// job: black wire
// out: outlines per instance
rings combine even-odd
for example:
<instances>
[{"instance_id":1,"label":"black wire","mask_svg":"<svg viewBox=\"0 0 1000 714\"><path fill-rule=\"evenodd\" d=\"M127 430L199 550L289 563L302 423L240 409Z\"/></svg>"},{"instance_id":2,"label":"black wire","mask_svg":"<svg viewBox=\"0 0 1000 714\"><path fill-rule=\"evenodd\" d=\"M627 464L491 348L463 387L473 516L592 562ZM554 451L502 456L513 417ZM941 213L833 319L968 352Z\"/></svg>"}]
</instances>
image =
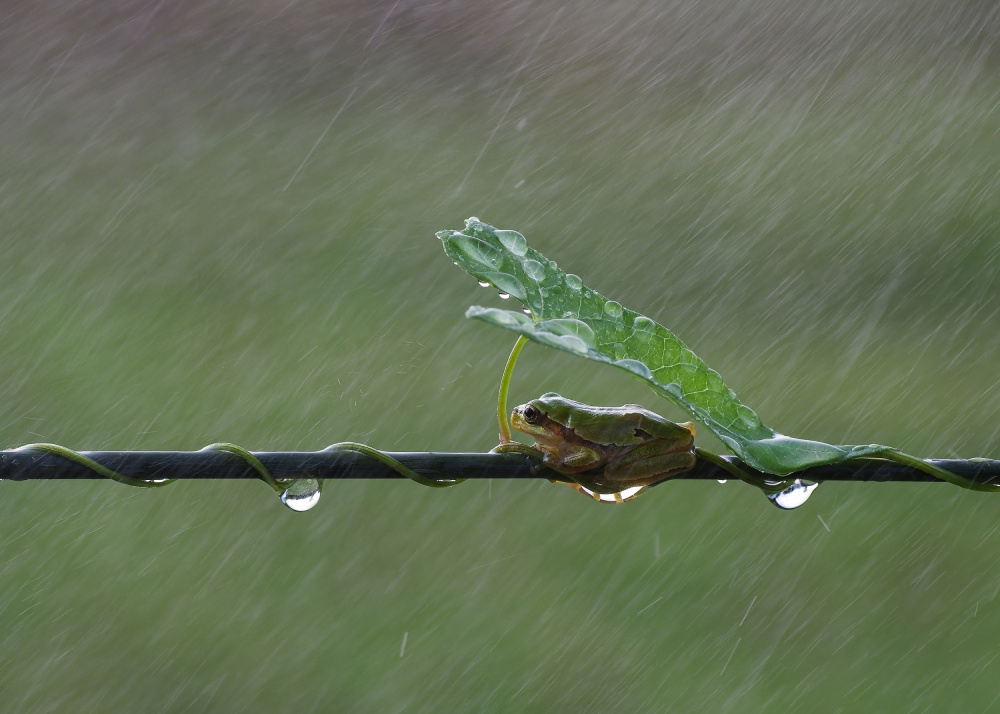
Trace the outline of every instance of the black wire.
<instances>
[{"instance_id":1,"label":"black wire","mask_svg":"<svg viewBox=\"0 0 1000 714\"><path fill-rule=\"evenodd\" d=\"M182 452L154 451L87 451L82 454L121 474L147 480L170 479L256 479L260 476L244 459L229 453L204 451ZM499 479L560 478L528 456L517 454L419 452L386 452L393 458L422 475L459 479ZM252 452L276 479L315 478L330 480L355 479L400 479L404 477L390 468L360 453L288 452ZM54 479L95 479L104 478L87 467L55 454L12 450L0 452L0 479L20 481ZM910 467L877 459L864 459L804 470L791 476L811 481L939 482L934 477ZM969 460L931 460L937 465L958 475L983 483L1000 482L1000 460L973 459ZM693 469L670 478L687 480L732 479L731 475L715 465L700 460ZM724 457L749 472L774 481L779 478L749 469L734 457Z\"/></svg>"}]
</instances>

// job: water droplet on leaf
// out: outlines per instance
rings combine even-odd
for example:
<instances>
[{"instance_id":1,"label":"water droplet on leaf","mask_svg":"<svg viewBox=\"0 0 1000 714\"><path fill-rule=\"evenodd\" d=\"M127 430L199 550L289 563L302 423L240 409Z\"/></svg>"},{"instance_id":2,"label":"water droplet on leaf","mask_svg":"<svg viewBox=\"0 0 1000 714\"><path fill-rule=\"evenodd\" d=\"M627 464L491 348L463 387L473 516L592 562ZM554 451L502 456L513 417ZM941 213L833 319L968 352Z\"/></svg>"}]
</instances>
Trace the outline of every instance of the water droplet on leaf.
<instances>
[{"instance_id":1,"label":"water droplet on leaf","mask_svg":"<svg viewBox=\"0 0 1000 714\"><path fill-rule=\"evenodd\" d=\"M524 287L519 280L509 274L501 272L485 272L479 274L479 277L488 281L501 292L514 297L523 302L526 298L526 292Z\"/></svg>"},{"instance_id":2,"label":"water droplet on leaf","mask_svg":"<svg viewBox=\"0 0 1000 714\"><path fill-rule=\"evenodd\" d=\"M680 385L675 382L672 382L662 386L664 390L679 400L684 400L684 391Z\"/></svg>"},{"instance_id":3,"label":"water droplet on leaf","mask_svg":"<svg viewBox=\"0 0 1000 714\"><path fill-rule=\"evenodd\" d=\"M596 345L596 336L593 330L587 323L575 318L557 318L555 319L547 320L539 325L540 328L555 335L572 335L579 338L590 346Z\"/></svg>"},{"instance_id":4,"label":"water droplet on leaf","mask_svg":"<svg viewBox=\"0 0 1000 714\"><path fill-rule=\"evenodd\" d=\"M478 281L478 284L482 287L490 287L490 283L486 281Z\"/></svg>"},{"instance_id":5,"label":"water droplet on leaf","mask_svg":"<svg viewBox=\"0 0 1000 714\"><path fill-rule=\"evenodd\" d=\"M565 282L568 287L574 291L578 291L582 288L583 284L582 279L578 276L574 274L566 274L565 278Z\"/></svg>"},{"instance_id":6,"label":"water droplet on leaf","mask_svg":"<svg viewBox=\"0 0 1000 714\"><path fill-rule=\"evenodd\" d=\"M634 331L651 333L655 330L656 324L654 321L647 317L641 315L636 317L633 323L633 327Z\"/></svg>"},{"instance_id":7,"label":"water droplet on leaf","mask_svg":"<svg viewBox=\"0 0 1000 714\"><path fill-rule=\"evenodd\" d=\"M535 260L529 259L523 262L523 267L527 275L533 280L540 281L545 277L545 268L541 263Z\"/></svg>"},{"instance_id":8,"label":"water droplet on leaf","mask_svg":"<svg viewBox=\"0 0 1000 714\"><path fill-rule=\"evenodd\" d=\"M607 301L604 306L604 312L609 316L616 319L620 318L623 313L623 307L617 301Z\"/></svg>"},{"instance_id":9,"label":"water droplet on leaf","mask_svg":"<svg viewBox=\"0 0 1000 714\"><path fill-rule=\"evenodd\" d=\"M636 375L648 380L653 380L653 375L649 368L643 363L637 360L631 359L619 359L621 360L616 360L614 364L631 372Z\"/></svg>"},{"instance_id":10,"label":"water droplet on leaf","mask_svg":"<svg viewBox=\"0 0 1000 714\"><path fill-rule=\"evenodd\" d=\"M588 345L581 339L574 335L564 335L558 339L565 349L578 354L584 355L588 354Z\"/></svg>"},{"instance_id":11,"label":"water droplet on leaf","mask_svg":"<svg viewBox=\"0 0 1000 714\"><path fill-rule=\"evenodd\" d=\"M525 255L528 247L527 242L523 235L514 230L497 230L495 233L500 242L512 253L520 257Z\"/></svg>"},{"instance_id":12,"label":"water droplet on leaf","mask_svg":"<svg viewBox=\"0 0 1000 714\"><path fill-rule=\"evenodd\" d=\"M742 423L748 427L756 427L760 422L759 417L748 407L740 403L737 407L737 414Z\"/></svg>"},{"instance_id":13,"label":"water droplet on leaf","mask_svg":"<svg viewBox=\"0 0 1000 714\"><path fill-rule=\"evenodd\" d=\"M460 262L465 263L465 268L471 272L475 272L475 269L490 268L495 269L504 263L505 253L493 244L479 238L467 236L463 234L456 234L445 240L451 249L449 253L454 257L459 258Z\"/></svg>"},{"instance_id":14,"label":"water droplet on leaf","mask_svg":"<svg viewBox=\"0 0 1000 714\"><path fill-rule=\"evenodd\" d=\"M467 317L477 317L497 326L509 328L519 328L525 325L530 325L532 321L518 313L504 310L489 308L478 308L474 310L471 308L466 312Z\"/></svg>"}]
</instances>

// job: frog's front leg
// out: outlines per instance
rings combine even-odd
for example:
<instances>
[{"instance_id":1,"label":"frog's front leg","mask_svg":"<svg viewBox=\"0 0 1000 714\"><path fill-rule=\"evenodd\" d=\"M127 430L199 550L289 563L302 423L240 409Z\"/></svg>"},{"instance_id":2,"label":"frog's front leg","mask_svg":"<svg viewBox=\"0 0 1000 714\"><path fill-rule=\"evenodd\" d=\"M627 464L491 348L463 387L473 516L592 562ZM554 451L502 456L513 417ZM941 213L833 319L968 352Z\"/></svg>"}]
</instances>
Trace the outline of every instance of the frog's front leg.
<instances>
[{"instance_id":1,"label":"frog's front leg","mask_svg":"<svg viewBox=\"0 0 1000 714\"><path fill-rule=\"evenodd\" d=\"M491 449L490 453L515 453L531 457L542 462L545 456L543 452L535 448L516 441L510 441L505 443L502 443Z\"/></svg>"},{"instance_id":2,"label":"frog's front leg","mask_svg":"<svg viewBox=\"0 0 1000 714\"><path fill-rule=\"evenodd\" d=\"M566 450L561 451L549 445L536 443L537 448L517 442L502 443L492 449L490 453L516 453L531 457L538 460L550 468L561 473L568 473L568 469L564 468L564 464L568 462L578 470L593 463L592 459L597 458L597 454L590 449ZM600 501L600 495L589 490L572 480L576 476L567 476L567 479L549 479L551 483L560 483L571 487L583 494Z\"/></svg>"}]
</instances>

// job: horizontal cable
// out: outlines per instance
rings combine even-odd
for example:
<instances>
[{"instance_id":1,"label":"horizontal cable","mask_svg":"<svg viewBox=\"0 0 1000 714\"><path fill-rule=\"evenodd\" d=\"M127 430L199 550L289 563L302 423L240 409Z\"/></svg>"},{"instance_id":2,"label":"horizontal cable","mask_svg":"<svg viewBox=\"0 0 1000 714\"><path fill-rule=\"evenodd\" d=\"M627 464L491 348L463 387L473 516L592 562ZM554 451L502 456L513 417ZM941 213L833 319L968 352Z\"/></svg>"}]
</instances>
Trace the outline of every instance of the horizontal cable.
<instances>
[{"instance_id":1,"label":"horizontal cable","mask_svg":"<svg viewBox=\"0 0 1000 714\"><path fill-rule=\"evenodd\" d=\"M221 451L86 451L78 453L124 476L146 480L180 479L259 479L260 473L242 457ZM516 454L424 452L384 452L390 457L423 476L451 479L523 479L536 478L565 479L528 456ZM251 452L277 480L315 478L326 480L362 479L403 479L400 473L361 452ZM93 479L106 478L91 468L56 454L30 450L0 451L0 479L20 481L54 479ZM809 469L797 473L792 477L812 481L938 482L936 478L911 467L879 459L865 459ZM979 483L1000 483L1000 460L966 459L929 460L937 466ZM733 477L718 466L700 459L692 469L674 476L669 480L725 480ZM735 457L725 456L726 460L751 474L772 480L778 478L752 470Z\"/></svg>"}]
</instances>

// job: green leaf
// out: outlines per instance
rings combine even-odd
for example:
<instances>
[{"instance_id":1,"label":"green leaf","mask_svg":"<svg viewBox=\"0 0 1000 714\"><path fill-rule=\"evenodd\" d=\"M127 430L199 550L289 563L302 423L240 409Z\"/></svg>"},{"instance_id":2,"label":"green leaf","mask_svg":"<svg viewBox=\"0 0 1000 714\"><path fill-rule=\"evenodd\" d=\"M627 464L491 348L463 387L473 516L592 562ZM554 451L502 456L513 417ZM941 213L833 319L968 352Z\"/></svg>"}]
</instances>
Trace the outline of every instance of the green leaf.
<instances>
[{"instance_id":1,"label":"green leaf","mask_svg":"<svg viewBox=\"0 0 1000 714\"><path fill-rule=\"evenodd\" d=\"M510 330L544 345L616 367L647 383L659 394L673 402L710 429L749 466L766 473L784 475L810 467L834 463L850 458L884 454L887 446L838 446L783 436L764 424L753 410L741 403L720 377L667 328L588 288L578 276L566 273L540 253L529 247L523 235L514 231L496 229L471 217L463 231L442 231L437 233L447 254L468 273L520 301L532 314L473 305L466 315Z\"/></svg>"}]
</instances>

